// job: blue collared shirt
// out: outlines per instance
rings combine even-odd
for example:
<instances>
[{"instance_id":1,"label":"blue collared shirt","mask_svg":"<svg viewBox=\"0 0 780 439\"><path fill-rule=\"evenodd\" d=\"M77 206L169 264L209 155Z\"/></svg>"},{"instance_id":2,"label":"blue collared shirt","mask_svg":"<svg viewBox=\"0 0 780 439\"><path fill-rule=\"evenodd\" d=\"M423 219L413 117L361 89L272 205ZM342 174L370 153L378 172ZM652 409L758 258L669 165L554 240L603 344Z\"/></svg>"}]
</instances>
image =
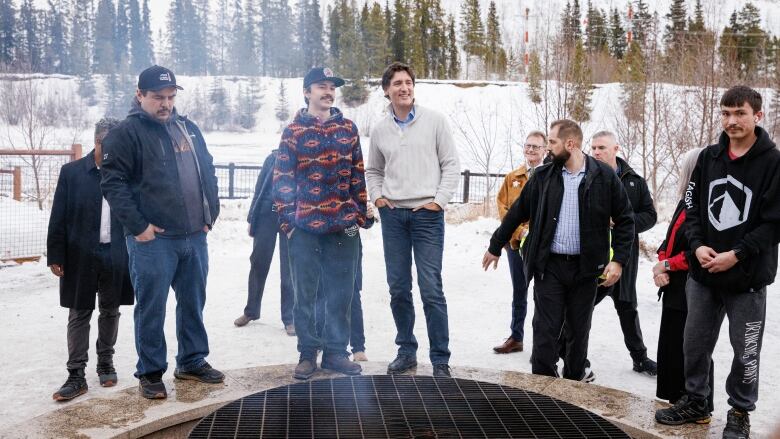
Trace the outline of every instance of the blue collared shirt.
<instances>
[{"instance_id":1,"label":"blue collared shirt","mask_svg":"<svg viewBox=\"0 0 780 439\"><path fill-rule=\"evenodd\" d=\"M550 252L558 254L575 255L580 255L580 234L579 211L579 200L578 193L580 184L585 176L587 164L587 159L581 169L575 173L570 173L565 166L562 169L562 175L564 186L564 193L560 211L558 217L556 228Z\"/></svg>"},{"instance_id":2,"label":"blue collared shirt","mask_svg":"<svg viewBox=\"0 0 780 439\"><path fill-rule=\"evenodd\" d=\"M411 111L410 112L407 116L405 120L400 120L395 114L394 110L392 111L394 120L396 123L402 130L405 129L408 124L414 119L415 115L415 108L413 104Z\"/></svg>"}]
</instances>

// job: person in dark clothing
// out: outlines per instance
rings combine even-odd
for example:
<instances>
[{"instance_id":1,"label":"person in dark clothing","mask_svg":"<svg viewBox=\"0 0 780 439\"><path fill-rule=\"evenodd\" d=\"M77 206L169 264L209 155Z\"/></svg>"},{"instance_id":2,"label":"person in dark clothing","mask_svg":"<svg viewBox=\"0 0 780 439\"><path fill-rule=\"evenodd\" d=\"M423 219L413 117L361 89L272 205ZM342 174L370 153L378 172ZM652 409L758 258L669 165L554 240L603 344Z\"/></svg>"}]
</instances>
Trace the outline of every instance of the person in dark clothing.
<instances>
[{"instance_id":1,"label":"person in dark clothing","mask_svg":"<svg viewBox=\"0 0 780 439\"><path fill-rule=\"evenodd\" d=\"M658 359L656 396L674 404L686 393L685 388L683 339L688 307L685 292L685 286L688 274L688 259L692 258L685 233L686 229L684 224L686 216L683 198L694 167L702 148L697 148L686 153L682 159L678 191L680 201L672 217L666 238L658 250L658 262L653 268L654 282L659 289L658 294L663 303L658 342ZM710 392L708 396L709 411L713 408L714 368L711 361L710 372Z\"/></svg>"},{"instance_id":2,"label":"person in dark clothing","mask_svg":"<svg viewBox=\"0 0 780 439\"><path fill-rule=\"evenodd\" d=\"M178 350L174 377L210 383L222 383L225 375L211 367L205 359L209 352L207 335L203 320L208 270L207 234L219 215L218 187L213 161L200 131L193 122L177 114L174 104L178 87L173 72L163 67L153 66L139 74L138 87L130 114L105 138L101 187L104 195L124 227L129 257L129 266L137 303L134 314L137 357L136 374L142 396L152 399L168 397L162 377L167 368L167 349L163 330L168 292L172 286L177 299L176 313Z\"/></svg>"},{"instance_id":3,"label":"person in dark clothing","mask_svg":"<svg viewBox=\"0 0 780 439\"><path fill-rule=\"evenodd\" d=\"M279 230L279 220L273 200L273 169L278 151L275 149L266 157L257 180L247 219L249 236L253 238L253 249L250 259L250 270L248 282L248 297L246 306L241 316L234 321L235 326L241 327L253 320L259 319L262 299L266 281L276 245L276 236L279 235L279 252L281 287L281 318L287 334L291 336L296 336L293 320L294 293L290 277L286 235Z\"/></svg>"},{"instance_id":4,"label":"person in dark clothing","mask_svg":"<svg viewBox=\"0 0 780 439\"><path fill-rule=\"evenodd\" d=\"M684 339L686 393L673 407L656 411L656 422L672 425L694 422L709 422L711 414L706 399L711 391L709 381L711 359L724 316L729 316L729 336L734 354L726 386L729 406L723 438L749 437L750 426L748 412L754 410L758 395L760 355L766 312L766 287L774 281L777 270L777 244L780 231L780 152L765 130L756 125L763 116L761 95L750 87L736 85L725 92L720 102L722 133L717 144L709 146L700 154L684 197L686 212L685 228L691 253L686 291L688 311Z\"/></svg>"},{"instance_id":5,"label":"person in dark clothing","mask_svg":"<svg viewBox=\"0 0 780 439\"><path fill-rule=\"evenodd\" d=\"M549 145L554 158L552 162L537 169L494 233L482 262L484 269L497 264L502 250L520 224L529 222L529 231L522 248L526 274L535 280L534 299L532 373L557 377L558 340L564 321L573 335L568 340L563 376L575 380L583 380L589 334L598 278L603 276L603 286L611 286L620 279L623 267L628 263L634 235L634 220L630 202L620 181L612 168L582 153L582 131L574 121L560 120L552 123L549 136ZM610 220L614 222L611 239L614 256L610 258Z\"/></svg>"},{"instance_id":6,"label":"person in dark clothing","mask_svg":"<svg viewBox=\"0 0 780 439\"><path fill-rule=\"evenodd\" d=\"M64 165L61 169L54 197L47 236L47 262L53 274L60 278L60 305L69 309L67 330L68 358L66 365L69 375L65 383L53 396L54 401L67 401L87 392L88 388L84 371L88 358L90 322L95 305L96 292L98 299L97 373L101 387L114 386L118 381L113 362L114 347L118 334L119 305L133 305L133 292L127 267L127 253L121 226L100 192L100 168L102 156L102 142L108 131L119 123L117 119L103 118L96 124L94 133L95 149L83 158Z\"/></svg>"},{"instance_id":7,"label":"person in dark clothing","mask_svg":"<svg viewBox=\"0 0 780 439\"><path fill-rule=\"evenodd\" d=\"M633 361L633 370L655 377L657 370L656 362L647 357L647 349L643 341L637 306L636 278L639 261L639 243L638 234L646 231L653 227L657 220L657 214L645 179L636 173L627 162L618 156L619 148L615 135L608 131L599 131L591 139L591 146L593 157L605 163L615 170L625 189L632 206L635 220L635 233L629 261L619 281L612 287L599 287L597 294L596 305L605 297L610 296L618 315L625 344Z\"/></svg>"}]
</instances>

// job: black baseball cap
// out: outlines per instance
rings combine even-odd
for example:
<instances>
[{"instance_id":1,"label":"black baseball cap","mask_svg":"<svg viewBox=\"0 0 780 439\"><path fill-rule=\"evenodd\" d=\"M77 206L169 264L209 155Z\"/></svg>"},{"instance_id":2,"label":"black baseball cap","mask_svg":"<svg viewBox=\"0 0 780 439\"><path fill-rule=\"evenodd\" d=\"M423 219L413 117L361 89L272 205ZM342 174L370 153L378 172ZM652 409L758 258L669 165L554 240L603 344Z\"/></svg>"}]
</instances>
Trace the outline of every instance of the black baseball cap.
<instances>
[{"instance_id":1,"label":"black baseball cap","mask_svg":"<svg viewBox=\"0 0 780 439\"><path fill-rule=\"evenodd\" d=\"M336 87L344 86L345 82L342 78L336 77L333 72L330 68L322 67L315 67L310 70L304 78L303 87L307 88L314 83L325 81L332 81Z\"/></svg>"},{"instance_id":2,"label":"black baseball cap","mask_svg":"<svg viewBox=\"0 0 780 439\"><path fill-rule=\"evenodd\" d=\"M155 65L141 72L138 79L138 90L150 90L154 91L163 89L169 87L174 87L179 90L183 90L183 88L177 85L175 75L171 70L161 66Z\"/></svg>"}]
</instances>

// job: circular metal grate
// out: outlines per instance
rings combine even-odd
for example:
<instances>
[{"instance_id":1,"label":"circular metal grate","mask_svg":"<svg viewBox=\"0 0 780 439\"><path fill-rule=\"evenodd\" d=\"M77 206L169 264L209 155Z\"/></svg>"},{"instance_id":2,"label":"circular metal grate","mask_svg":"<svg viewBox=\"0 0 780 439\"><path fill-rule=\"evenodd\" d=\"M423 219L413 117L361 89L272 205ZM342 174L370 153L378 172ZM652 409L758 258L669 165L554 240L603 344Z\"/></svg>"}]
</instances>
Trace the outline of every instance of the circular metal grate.
<instances>
[{"instance_id":1,"label":"circular metal grate","mask_svg":"<svg viewBox=\"0 0 780 439\"><path fill-rule=\"evenodd\" d=\"M213 438L425 438L432 437L483 438L630 438L627 434L601 417L574 405L543 395L511 387L471 380L400 375L375 375L316 380L271 389L236 400L202 419L189 435L190 439Z\"/></svg>"}]
</instances>

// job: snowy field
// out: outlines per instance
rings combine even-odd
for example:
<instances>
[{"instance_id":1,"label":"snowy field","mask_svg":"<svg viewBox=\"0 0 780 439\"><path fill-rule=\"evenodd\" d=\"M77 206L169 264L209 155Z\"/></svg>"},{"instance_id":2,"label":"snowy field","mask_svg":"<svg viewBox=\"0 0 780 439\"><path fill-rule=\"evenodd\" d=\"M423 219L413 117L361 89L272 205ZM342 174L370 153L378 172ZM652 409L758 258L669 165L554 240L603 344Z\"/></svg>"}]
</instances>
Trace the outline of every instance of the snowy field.
<instances>
[{"instance_id":1,"label":"snowy field","mask_svg":"<svg viewBox=\"0 0 780 439\"><path fill-rule=\"evenodd\" d=\"M58 306L58 282L43 263L31 264L0 269L0 328L0 375L4 378L0 393L0 430L62 406L51 400L51 395L65 380L67 310ZM238 329L231 322L241 314L245 303L251 241L246 235L246 201L225 202L221 218L210 237L210 278L205 316L210 338L211 355L207 358L216 368L227 369L297 362L296 339L285 335L279 316L278 261L274 261L269 277L260 320ZM451 365L479 367L530 372L532 303L526 325L526 352L496 356L491 348L509 335L511 292L508 268L503 257L497 271L482 272L480 262L491 232L499 223L492 218L456 225L448 224L445 239L444 284L449 306ZM395 354L394 329L385 279L381 230L378 226L364 232L364 285L363 298L368 358L373 361L391 361ZM617 317L610 301L606 301L595 310L590 347L590 358L599 384L650 397L655 395L655 379L632 372L630 358L623 344ZM775 283L768 293L768 323L764 337L761 397L752 419L753 431L765 437L777 420L777 408L780 401L780 369L772 366L780 359L780 327L772 320L780 308L779 287ZM115 359L120 378L119 386L112 389L100 388L94 370L94 347L90 351L88 370L89 393L78 400L106 395L137 383L132 376L136 359L132 331L132 307L123 307ZM639 308L646 343L654 359L661 308L650 275L651 262L642 260L639 274ZM723 387L731 356L725 324L715 356L716 372L716 416L723 418L728 407ZM176 351L174 312L175 302L170 295L166 327L171 375ZM424 320L420 302L416 300L418 318L415 331L420 342L419 361L428 362ZM645 240L656 246L667 225L661 224L644 235ZM96 317L93 317L92 346L96 337Z\"/></svg>"}]
</instances>

